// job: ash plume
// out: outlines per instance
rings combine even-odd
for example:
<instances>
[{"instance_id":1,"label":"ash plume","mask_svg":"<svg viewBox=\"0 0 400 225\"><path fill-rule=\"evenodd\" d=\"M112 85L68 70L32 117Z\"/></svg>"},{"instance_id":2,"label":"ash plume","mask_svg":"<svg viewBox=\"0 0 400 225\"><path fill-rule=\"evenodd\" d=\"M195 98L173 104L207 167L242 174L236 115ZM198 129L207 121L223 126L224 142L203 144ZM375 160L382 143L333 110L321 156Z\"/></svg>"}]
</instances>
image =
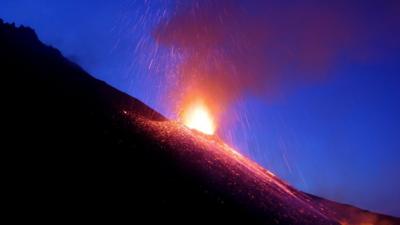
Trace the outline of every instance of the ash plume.
<instances>
[{"instance_id":1,"label":"ash plume","mask_svg":"<svg viewBox=\"0 0 400 225\"><path fill-rule=\"evenodd\" d=\"M283 88L291 90L299 86L324 81L344 54L348 60L363 60L376 55L376 50L369 44L390 32L394 34L384 40L387 45L399 46L397 41L399 20L398 14L399 4L394 1L381 8L378 2L374 5L365 3L359 4L348 1L336 1L329 3L318 1L287 2L283 1L248 1L214 0L199 1L177 1L171 17L158 25L154 31L155 40L161 45L179 52L184 56L176 72L178 74L179 90L173 90L184 104L186 98L199 95L210 104L215 113L221 112L225 107L245 94L267 98L273 96ZM366 7L376 7L377 15L366 15Z\"/></svg>"}]
</instances>

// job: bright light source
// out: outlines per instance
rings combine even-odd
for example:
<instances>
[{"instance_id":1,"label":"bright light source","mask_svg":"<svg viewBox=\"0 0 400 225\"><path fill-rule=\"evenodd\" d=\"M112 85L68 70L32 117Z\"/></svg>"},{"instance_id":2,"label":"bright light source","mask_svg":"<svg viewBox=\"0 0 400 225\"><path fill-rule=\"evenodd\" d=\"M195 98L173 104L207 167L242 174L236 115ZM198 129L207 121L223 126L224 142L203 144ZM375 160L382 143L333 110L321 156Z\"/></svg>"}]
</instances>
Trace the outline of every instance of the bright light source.
<instances>
[{"instance_id":1,"label":"bright light source","mask_svg":"<svg viewBox=\"0 0 400 225\"><path fill-rule=\"evenodd\" d=\"M216 128L215 125L213 118L210 113L206 105L200 102L196 102L196 103L190 105L185 109L184 110L182 114L182 120L184 124L188 127L209 135L215 134L214 133Z\"/></svg>"}]
</instances>

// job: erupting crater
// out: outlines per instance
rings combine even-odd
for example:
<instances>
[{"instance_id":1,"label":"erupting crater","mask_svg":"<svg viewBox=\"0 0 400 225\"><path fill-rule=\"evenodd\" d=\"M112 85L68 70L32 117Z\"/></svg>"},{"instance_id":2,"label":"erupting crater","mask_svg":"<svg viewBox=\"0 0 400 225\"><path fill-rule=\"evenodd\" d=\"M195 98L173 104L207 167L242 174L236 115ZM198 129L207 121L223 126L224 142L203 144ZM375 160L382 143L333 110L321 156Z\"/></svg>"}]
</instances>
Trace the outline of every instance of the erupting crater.
<instances>
[{"instance_id":1,"label":"erupting crater","mask_svg":"<svg viewBox=\"0 0 400 225\"><path fill-rule=\"evenodd\" d=\"M192 129L196 130L208 135L213 135L215 132L216 128L215 121L208 107L201 101L196 101L186 106L182 113L180 118L181 122L189 128Z\"/></svg>"}]
</instances>

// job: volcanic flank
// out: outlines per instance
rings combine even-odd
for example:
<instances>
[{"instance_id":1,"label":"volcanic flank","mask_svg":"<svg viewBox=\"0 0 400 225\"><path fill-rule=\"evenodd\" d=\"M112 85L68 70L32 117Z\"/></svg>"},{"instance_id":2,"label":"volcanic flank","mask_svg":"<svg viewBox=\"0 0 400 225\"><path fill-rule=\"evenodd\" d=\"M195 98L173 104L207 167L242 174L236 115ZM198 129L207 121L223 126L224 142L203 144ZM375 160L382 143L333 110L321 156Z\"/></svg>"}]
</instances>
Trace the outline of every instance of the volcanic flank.
<instances>
[{"instance_id":1,"label":"volcanic flank","mask_svg":"<svg viewBox=\"0 0 400 225\"><path fill-rule=\"evenodd\" d=\"M14 214L14 220L61 222L67 221L108 222L128 221L143 224L163 223L168 224L333 224L400 224L400 219L369 212L316 197L296 190L255 163L244 157L215 137L206 136L191 130L176 122L168 120L139 101L90 76L75 64L68 61L56 49L43 45L32 29L6 24L0 21L0 69L4 85L7 91L3 114L7 121L3 127L6 151L12 153L7 170L8 207Z\"/></svg>"}]
</instances>

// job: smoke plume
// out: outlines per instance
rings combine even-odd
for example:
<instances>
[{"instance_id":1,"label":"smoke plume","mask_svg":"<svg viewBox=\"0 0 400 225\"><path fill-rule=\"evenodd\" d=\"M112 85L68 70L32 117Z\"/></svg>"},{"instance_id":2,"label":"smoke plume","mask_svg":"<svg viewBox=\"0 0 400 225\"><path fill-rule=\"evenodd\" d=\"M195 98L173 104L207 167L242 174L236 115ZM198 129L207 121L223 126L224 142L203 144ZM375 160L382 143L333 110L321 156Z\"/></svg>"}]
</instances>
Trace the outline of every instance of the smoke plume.
<instances>
[{"instance_id":1,"label":"smoke plume","mask_svg":"<svg viewBox=\"0 0 400 225\"><path fill-rule=\"evenodd\" d=\"M282 88L290 88L326 80L329 73L343 55L347 59L365 59L377 53L367 45L391 31L400 24L398 14L399 4L394 2L380 8L379 3L374 5L350 3L350 1L333 1L329 3L322 1L289 1L279 1L197 0L192 1L177 1L170 19L159 24L154 31L154 37L159 44L179 52L184 56L178 70L179 90L172 90L178 94L182 104L191 99L199 96L211 106L214 113L219 113L228 105L245 94L267 97L272 96ZM377 15L366 15L366 7L376 7ZM398 44L395 37L387 39L387 44Z\"/></svg>"}]
</instances>

